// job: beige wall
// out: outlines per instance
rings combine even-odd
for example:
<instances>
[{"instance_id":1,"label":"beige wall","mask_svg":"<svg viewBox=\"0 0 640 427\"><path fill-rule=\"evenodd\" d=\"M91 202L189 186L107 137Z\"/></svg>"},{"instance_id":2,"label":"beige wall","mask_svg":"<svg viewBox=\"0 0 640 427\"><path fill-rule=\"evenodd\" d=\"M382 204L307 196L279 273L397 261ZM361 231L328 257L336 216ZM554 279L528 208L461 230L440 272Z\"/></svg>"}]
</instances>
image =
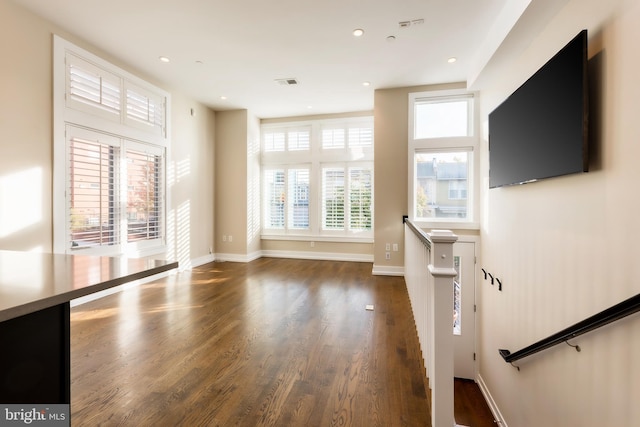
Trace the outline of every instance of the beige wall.
<instances>
[{"instance_id":1,"label":"beige wall","mask_svg":"<svg viewBox=\"0 0 640 427\"><path fill-rule=\"evenodd\" d=\"M178 260L182 268L190 267L193 262L199 263L209 256L212 260L215 248L214 239L214 172L211 166L214 162L215 112L176 91L172 91L172 146L168 164L168 190L170 197L168 209L168 245L171 258Z\"/></svg>"},{"instance_id":2,"label":"beige wall","mask_svg":"<svg viewBox=\"0 0 640 427\"><path fill-rule=\"evenodd\" d=\"M3 0L0 4L0 55L2 59L0 67L0 249L52 251L52 193L52 79L51 66L52 54L50 29L45 23L7 1ZM28 185L24 183L25 178L31 181ZM24 191L23 187L28 187L29 191Z\"/></svg>"},{"instance_id":3,"label":"beige wall","mask_svg":"<svg viewBox=\"0 0 640 427\"><path fill-rule=\"evenodd\" d=\"M640 193L634 188L640 180L640 123L638 116L640 54L637 45L640 35L640 1L573 0L551 21L526 49L512 56L508 64L487 79L490 83L481 88L482 120L486 136L487 114L584 27L589 30L591 85L595 89L592 95L592 170L587 174L558 178L526 185L487 190L487 140L483 140L483 210L481 244L482 266L503 281L502 293L482 280L479 284L479 334L480 376L510 427L535 426L607 426L630 425L640 419L640 357L640 317L636 315L574 340L583 350L579 353L564 344L519 362L520 372L503 361L498 354L500 347L515 351L640 292L640 267L635 246L640 237L637 216L640 205Z\"/></svg>"},{"instance_id":4,"label":"beige wall","mask_svg":"<svg viewBox=\"0 0 640 427\"><path fill-rule=\"evenodd\" d=\"M3 59L0 66L0 249L13 250L35 250L48 252L52 251L52 199L58 195L52 195L52 115L52 34L57 34L168 91L172 94L172 132L173 148L167 159L169 185L168 204L168 257L177 259L185 266L189 266L190 260L206 258L213 243L214 206L213 201L213 173L214 115L206 107L123 64L115 57L99 50L6 0L0 0L0 36L3 41L0 52ZM196 112L195 116L191 116L191 107Z\"/></svg>"},{"instance_id":5,"label":"beige wall","mask_svg":"<svg viewBox=\"0 0 640 427\"><path fill-rule=\"evenodd\" d=\"M216 112L216 160L214 168L216 180L215 197L217 209L215 226L216 234L216 252L219 258L229 258L229 254L246 256L247 252L247 203L248 185L247 181L248 173L248 110L233 110L229 111Z\"/></svg>"},{"instance_id":6,"label":"beige wall","mask_svg":"<svg viewBox=\"0 0 640 427\"><path fill-rule=\"evenodd\" d=\"M376 90L374 97L375 169L374 173L375 191L374 271L381 273L394 273L402 274L404 263L404 228L402 220L403 216L408 214L408 128L409 94L417 92L465 88L464 84L448 84ZM385 243L398 243L399 252L391 252L391 260L385 260Z\"/></svg>"}]
</instances>

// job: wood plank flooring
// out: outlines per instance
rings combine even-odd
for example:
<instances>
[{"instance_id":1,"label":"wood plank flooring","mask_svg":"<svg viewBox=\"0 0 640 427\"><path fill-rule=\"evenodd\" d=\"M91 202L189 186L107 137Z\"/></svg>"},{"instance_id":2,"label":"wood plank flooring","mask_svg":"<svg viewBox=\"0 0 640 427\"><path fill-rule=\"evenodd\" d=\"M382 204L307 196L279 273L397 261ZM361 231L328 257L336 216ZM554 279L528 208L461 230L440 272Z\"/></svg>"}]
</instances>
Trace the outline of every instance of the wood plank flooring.
<instances>
[{"instance_id":1,"label":"wood plank flooring","mask_svg":"<svg viewBox=\"0 0 640 427\"><path fill-rule=\"evenodd\" d=\"M263 258L249 263L213 263L75 307L71 316L71 426L426 426L430 425L429 409L417 339L403 277L372 276L370 263L360 263ZM365 310L366 304L374 304L374 311Z\"/></svg>"}]
</instances>

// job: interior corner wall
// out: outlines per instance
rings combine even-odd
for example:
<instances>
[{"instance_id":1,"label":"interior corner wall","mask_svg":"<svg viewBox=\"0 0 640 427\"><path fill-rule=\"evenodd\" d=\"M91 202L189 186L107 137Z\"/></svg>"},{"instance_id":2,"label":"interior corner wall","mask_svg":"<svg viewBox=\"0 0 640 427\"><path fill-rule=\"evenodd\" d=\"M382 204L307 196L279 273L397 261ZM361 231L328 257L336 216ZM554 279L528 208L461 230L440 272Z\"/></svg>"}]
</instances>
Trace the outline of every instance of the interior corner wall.
<instances>
[{"instance_id":1,"label":"interior corner wall","mask_svg":"<svg viewBox=\"0 0 640 427\"><path fill-rule=\"evenodd\" d=\"M559 345L517 362L519 371L502 360L497 349L518 350L599 312L640 292L640 267L635 246L640 239L640 226L636 216L640 206L640 194L634 187L640 180L640 121L637 116L640 88L637 73L640 68L640 54L636 44L640 37L640 2L629 0L572 0L545 25L529 46L513 54L507 65L495 71L481 91L483 133L487 136L488 114L492 110L581 30L586 28L589 33L590 123L590 171L586 174L568 176L517 186L489 189L486 184L489 172L487 139L482 140L483 170L481 248L482 267L501 279L503 291L480 280L478 288L478 326L479 380L502 415L504 424L513 427L542 426L572 426L591 427L633 425L640 417L640 372L640 315L634 315L572 340L571 344L581 346L581 353L566 345Z\"/></svg>"},{"instance_id":2,"label":"interior corner wall","mask_svg":"<svg viewBox=\"0 0 640 427\"><path fill-rule=\"evenodd\" d=\"M179 261L180 269L190 268L195 264L213 260L214 234L214 171L211 167L214 163L215 114L212 110L188 97L174 91L172 95L171 113L172 117L172 146L168 160L167 198L169 202L168 211L168 246L171 258Z\"/></svg>"},{"instance_id":3,"label":"interior corner wall","mask_svg":"<svg viewBox=\"0 0 640 427\"><path fill-rule=\"evenodd\" d=\"M216 112L215 182L215 200L216 210L215 223L216 257L220 259L242 259L247 256L247 229L248 219L247 215L248 163L248 111L240 110L220 111Z\"/></svg>"}]
</instances>

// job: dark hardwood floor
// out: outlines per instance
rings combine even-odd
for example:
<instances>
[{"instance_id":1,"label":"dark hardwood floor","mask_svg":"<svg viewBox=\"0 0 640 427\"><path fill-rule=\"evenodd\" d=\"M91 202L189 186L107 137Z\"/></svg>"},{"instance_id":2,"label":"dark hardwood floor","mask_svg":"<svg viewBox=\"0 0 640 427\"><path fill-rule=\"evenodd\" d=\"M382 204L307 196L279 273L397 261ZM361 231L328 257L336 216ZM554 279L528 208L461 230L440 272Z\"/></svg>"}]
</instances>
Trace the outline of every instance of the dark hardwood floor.
<instances>
[{"instance_id":1,"label":"dark hardwood floor","mask_svg":"<svg viewBox=\"0 0 640 427\"><path fill-rule=\"evenodd\" d=\"M213 263L72 308L71 322L71 425L76 426L430 426L429 408L417 338L403 278L371 275L371 264L263 258L249 263ZM459 384L456 380L456 418L458 423L474 427L493 426L485 401L478 402L472 388L459 398ZM374 304L374 311L365 310L366 304Z\"/></svg>"}]
</instances>

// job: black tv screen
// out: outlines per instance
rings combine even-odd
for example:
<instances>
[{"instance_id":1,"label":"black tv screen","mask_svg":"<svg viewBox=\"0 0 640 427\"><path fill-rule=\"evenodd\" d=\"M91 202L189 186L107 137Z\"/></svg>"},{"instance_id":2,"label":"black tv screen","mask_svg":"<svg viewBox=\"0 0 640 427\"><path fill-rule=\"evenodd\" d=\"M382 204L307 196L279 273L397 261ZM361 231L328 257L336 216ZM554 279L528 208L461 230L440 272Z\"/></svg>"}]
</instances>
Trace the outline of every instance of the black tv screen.
<instances>
[{"instance_id":1,"label":"black tv screen","mask_svg":"<svg viewBox=\"0 0 640 427\"><path fill-rule=\"evenodd\" d=\"M526 183L552 177L588 171L588 134L587 33L584 29L489 115L489 188Z\"/></svg>"}]
</instances>

